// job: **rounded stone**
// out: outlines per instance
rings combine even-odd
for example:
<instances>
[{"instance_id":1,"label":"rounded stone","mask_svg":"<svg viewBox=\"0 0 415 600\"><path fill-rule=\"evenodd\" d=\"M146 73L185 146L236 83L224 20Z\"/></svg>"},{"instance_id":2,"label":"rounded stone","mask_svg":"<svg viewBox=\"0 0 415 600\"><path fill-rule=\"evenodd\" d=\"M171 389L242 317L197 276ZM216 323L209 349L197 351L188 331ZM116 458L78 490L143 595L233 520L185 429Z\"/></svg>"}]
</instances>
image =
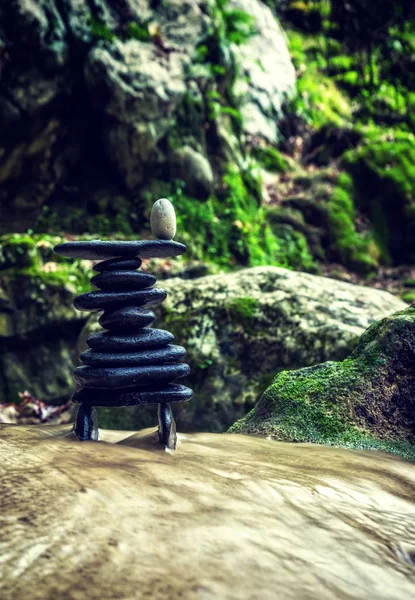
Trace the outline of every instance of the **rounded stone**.
<instances>
[{"instance_id":1,"label":"rounded stone","mask_svg":"<svg viewBox=\"0 0 415 600\"><path fill-rule=\"evenodd\" d=\"M116 291L118 290L125 291L148 288L154 285L157 280L155 276L148 273L138 272L133 270L111 271L113 270L100 273L91 279L91 284L105 291Z\"/></svg>"},{"instance_id":2,"label":"rounded stone","mask_svg":"<svg viewBox=\"0 0 415 600\"><path fill-rule=\"evenodd\" d=\"M125 258L118 258L114 259L106 260L100 262L93 267L93 270L99 272L118 270L135 270L139 269L142 263L141 259L139 258L123 259Z\"/></svg>"},{"instance_id":3,"label":"rounded stone","mask_svg":"<svg viewBox=\"0 0 415 600\"><path fill-rule=\"evenodd\" d=\"M173 205L167 198L161 198L155 202L152 208L150 220L152 233L157 238L161 240L172 240L176 233L176 217Z\"/></svg>"},{"instance_id":4,"label":"rounded stone","mask_svg":"<svg viewBox=\"0 0 415 600\"><path fill-rule=\"evenodd\" d=\"M97 367L85 366L77 367L74 371L74 376L77 383L82 386L97 388L120 388L162 381L172 381L178 378L183 377L190 373L190 367L184 363L173 363L173 364L137 366L131 367Z\"/></svg>"},{"instance_id":5,"label":"rounded stone","mask_svg":"<svg viewBox=\"0 0 415 600\"><path fill-rule=\"evenodd\" d=\"M164 386L158 386L154 385L135 387L120 389L104 389L84 387L76 391L72 396L72 401L76 404L80 404L92 406L129 406L162 403L172 403L185 402L191 399L193 395L193 391L188 387L178 384L168 384Z\"/></svg>"},{"instance_id":6,"label":"rounded stone","mask_svg":"<svg viewBox=\"0 0 415 600\"><path fill-rule=\"evenodd\" d=\"M186 355L186 351L183 347L175 345L169 345L159 349L154 349L144 350L140 352L120 353L102 353L89 349L81 354L80 358L83 364L93 366L115 366L154 365L178 361Z\"/></svg>"},{"instance_id":7,"label":"rounded stone","mask_svg":"<svg viewBox=\"0 0 415 600\"><path fill-rule=\"evenodd\" d=\"M126 241L103 241L99 240L87 241L66 242L55 246L54 251L60 255L72 258L96 260L119 258L125 257L130 258L138 257L143 258L164 258L182 255L186 250L186 245L170 240L158 239L156 240Z\"/></svg>"},{"instance_id":8,"label":"rounded stone","mask_svg":"<svg viewBox=\"0 0 415 600\"><path fill-rule=\"evenodd\" d=\"M105 329L115 332L131 332L136 329L146 327L154 321L155 315L151 310L143 310L137 307L125 307L118 309L105 311L99 319L99 324Z\"/></svg>"},{"instance_id":9,"label":"rounded stone","mask_svg":"<svg viewBox=\"0 0 415 600\"><path fill-rule=\"evenodd\" d=\"M167 293L164 289L158 288L151 288L153 289L138 290L122 292L110 292L106 291L88 292L77 297L74 301L74 306L79 310L102 310L120 308L130 306L151 306L159 304L166 298Z\"/></svg>"},{"instance_id":10,"label":"rounded stone","mask_svg":"<svg viewBox=\"0 0 415 600\"><path fill-rule=\"evenodd\" d=\"M87 340L87 345L94 350L105 352L126 352L143 349L152 348L159 348L171 343L174 339L174 335L168 331L157 329L144 328L132 335L115 335L108 332L99 332L91 335Z\"/></svg>"}]
</instances>

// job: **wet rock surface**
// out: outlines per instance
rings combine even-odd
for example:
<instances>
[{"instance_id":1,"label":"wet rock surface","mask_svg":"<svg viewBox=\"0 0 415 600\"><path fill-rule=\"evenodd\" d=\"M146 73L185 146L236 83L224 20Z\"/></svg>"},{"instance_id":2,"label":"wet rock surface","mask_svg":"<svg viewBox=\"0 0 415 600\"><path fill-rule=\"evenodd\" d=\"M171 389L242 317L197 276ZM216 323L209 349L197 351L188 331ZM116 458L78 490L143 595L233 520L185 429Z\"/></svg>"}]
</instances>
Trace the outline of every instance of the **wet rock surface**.
<instances>
[{"instance_id":1,"label":"wet rock surface","mask_svg":"<svg viewBox=\"0 0 415 600\"><path fill-rule=\"evenodd\" d=\"M247 598L299 600L353 598L361 600L412 600L415 594L415 481L413 464L382 453L349 451L308 444L286 444L242 435L180 434L176 453L166 453L158 444L155 432L101 431L102 443L79 443L67 427L31 428L4 426L0 429L1 494L0 535L2 600L69 598L87 597L91 600L145 597L160 600L168 598L241 600Z\"/></svg>"}]
</instances>

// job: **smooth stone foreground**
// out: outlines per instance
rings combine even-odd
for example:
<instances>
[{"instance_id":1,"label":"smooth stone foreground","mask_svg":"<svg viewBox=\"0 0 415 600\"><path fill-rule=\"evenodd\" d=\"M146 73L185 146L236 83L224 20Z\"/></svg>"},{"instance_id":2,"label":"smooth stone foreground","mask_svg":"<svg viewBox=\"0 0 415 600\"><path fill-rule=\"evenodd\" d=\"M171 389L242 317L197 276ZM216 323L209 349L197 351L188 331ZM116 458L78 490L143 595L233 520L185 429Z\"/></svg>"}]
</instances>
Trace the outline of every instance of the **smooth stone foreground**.
<instances>
[{"instance_id":1,"label":"smooth stone foreground","mask_svg":"<svg viewBox=\"0 0 415 600\"><path fill-rule=\"evenodd\" d=\"M72 258L95 260L118 258L164 258L182 255L186 250L186 246L180 243L169 240L151 240L129 241L108 241L94 240L92 241L81 241L62 243L54 247L54 251L59 255Z\"/></svg>"},{"instance_id":2,"label":"smooth stone foreground","mask_svg":"<svg viewBox=\"0 0 415 600\"><path fill-rule=\"evenodd\" d=\"M0 575L2 600L37 600L68 599L109 600L134 598L201 600L337 600L341 599L412 600L415 596L415 465L389 455L302 444L290 445L246 436L211 434L179 435L178 449L173 453L165 452L158 444L156 433L100 431L102 442L80 442L64 428L4 426L0 430L0 496L3 502L0 517Z\"/></svg>"}]
</instances>

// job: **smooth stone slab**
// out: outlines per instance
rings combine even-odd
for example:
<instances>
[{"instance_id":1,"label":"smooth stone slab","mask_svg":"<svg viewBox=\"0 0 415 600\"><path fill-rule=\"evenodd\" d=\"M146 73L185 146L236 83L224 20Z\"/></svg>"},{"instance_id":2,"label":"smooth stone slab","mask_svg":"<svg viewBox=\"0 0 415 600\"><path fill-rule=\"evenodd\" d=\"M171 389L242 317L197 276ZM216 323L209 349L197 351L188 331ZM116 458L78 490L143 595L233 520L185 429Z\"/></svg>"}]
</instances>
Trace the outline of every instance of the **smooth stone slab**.
<instances>
[{"instance_id":1,"label":"smooth stone slab","mask_svg":"<svg viewBox=\"0 0 415 600\"><path fill-rule=\"evenodd\" d=\"M91 284L105 291L125 291L149 288L155 284L157 280L155 276L151 274L132 270L116 271L105 271L91 278Z\"/></svg>"},{"instance_id":2,"label":"smooth stone slab","mask_svg":"<svg viewBox=\"0 0 415 600\"><path fill-rule=\"evenodd\" d=\"M190 373L190 367L184 363L172 363L174 364L153 365L126 367L97 367L85 366L77 367L74 371L74 377L77 383L82 386L100 388L120 388L162 381L172 381L178 378L186 376Z\"/></svg>"},{"instance_id":3,"label":"smooth stone slab","mask_svg":"<svg viewBox=\"0 0 415 600\"><path fill-rule=\"evenodd\" d=\"M61 243L54 247L54 251L58 254L67 257L73 258L95 260L126 257L155 258L164 258L182 255L186 250L186 245L169 240L116 241L108 241L94 240L92 241L81 241Z\"/></svg>"},{"instance_id":4,"label":"smooth stone slab","mask_svg":"<svg viewBox=\"0 0 415 600\"><path fill-rule=\"evenodd\" d=\"M153 289L138 290L122 292L118 292L96 291L83 294L74 299L74 306L79 310L102 310L126 307L127 306L139 306L146 307L160 304L167 296L166 290L159 288L151 288Z\"/></svg>"},{"instance_id":5,"label":"smooth stone slab","mask_svg":"<svg viewBox=\"0 0 415 600\"><path fill-rule=\"evenodd\" d=\"M109 332L98 332L88 337L87 341L87 345L94 350L106 352L118 351L123 352L138 350L144 348L159 348L171 343L174 339L174 335L167 331L159 329L143 328L143 329L131 335L116 335Z\"/></svg>"},{"instance_id":6,"label":"smooth stone slab","mask_svg":"<svg viewBox=\"0 0 415 600\"><path fill-rule=\"evenodd\" d=\"M176 233L176 217L173 205L167 198L161 198L155 202L152 208L150 219L152 233L157 238L163 240L172 240Z\"/></svg>"},{"instance_id":7,"label":"smooth stone slab","mask_svg":"<svg viewBox=\"0 0 415 600\"><path fill-rule=\"evenodd\" d=\"M100 272L116 270L134 270L139 269L142 263L141 259L136 257L131 259L118 258L102 261L97 264L93 267L93 270Z\"/></svg>"},{"instance_id":8,"label":"smooth stone slab","mask_svg":"<svg viewBox=\"0 0 415 600\"><path fill-rule=\"evenodd\" d=\"M141 365L155 365L165 363L178 361L186 355L186 351L184 347L169 344L165 348L145 350L140 352L124 353L101 353L90 349L83 352L80 356L81 361L86 365L95 366L118 366Z\"/></svg>"},{"instance_id":9,"label":"smooth stone slab","mask_svg":"<svg viewBox=\"0 0 415 600\"><path fill-rule=\"evenodd\" d=\"M143 386L135 388L115 389L104 389L84 387L75 392L72 396L72 402L92 406L129 406L162 403L172 403L185 402L191 399L193 395L193 391L188 387L178 384L168 384L164 386Z\"/></svg>"},{"instance_id":10,"label":"smooth stone slab","mask_svg":"<svg viewBox=\"0 0 415 600\"><path fill-rule=\"evenodd\" d=\"M105 311L99 319L99 324L105 329L107 329L113 332L132 332L136 329L145 327L151 324L155 319L155 314L149 310L143 310L137 307L126 307L118 309Z\"/></svg>"}]
</instances>

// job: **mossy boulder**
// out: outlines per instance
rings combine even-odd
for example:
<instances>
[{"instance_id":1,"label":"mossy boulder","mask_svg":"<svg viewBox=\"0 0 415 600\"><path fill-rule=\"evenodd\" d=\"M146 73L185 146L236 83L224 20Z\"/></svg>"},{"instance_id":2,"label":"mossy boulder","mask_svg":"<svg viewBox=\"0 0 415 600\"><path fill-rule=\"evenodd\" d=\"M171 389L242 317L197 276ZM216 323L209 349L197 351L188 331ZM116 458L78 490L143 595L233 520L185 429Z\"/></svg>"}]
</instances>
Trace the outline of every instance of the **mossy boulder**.
<instances>
[{"instance_id":1,"label":"mossy boulder","mask_svg":"<svg viewBox=\"0 0 415 600\"><path fill-rule=\"evenodd\" d=\"M77 338L87 318L73 307L74 296L88 284L88 264L80 261L73 263L67 261L53 262L53 243L57 243L58 239L36 238L26 235L12 235L0 237L0 403L19 401L18 393L27 390L42 400L50 402L62 402L67 400L73 385L72 370L77 358L76 351Z\"/></svg>"},{"instance_id":2,"label":"mossy boulder","mask_svg":"<svg viewBox=\"0 0 415 600\"><path fill-rule=\"evenodd\" d=\"M161 305L156 326L172 331L178 342L189 350L186 359L192 370L186 384L194 389L195 395L190 402L175 408L179 430L224 431L238 418L246 414L255 404L277 371L302 367L333 358L341 360L353 350L364 330L373 322L392 312L407 307L404 303L387 292L352 285L320 277L275 267L258 267L227 274L214 275L186 281L176 278L162 282L168 293L167 300ZM104 409L99 416L103 426L117 428L140 427L154 423L154 415L149 419L145 408L140 407L129 409Z\"/></svg>"},{"instance_id":3,"label":"mossy boulder","mask_svg":"<svg viewBox=\"0 0 415 600\"><path fill-rule=\"evenodd\" d=\"M385 450L415 459L415 378L413 366L415 358L415 307L397 312L370 326L362 336L357 347L350 356L341 362L332 361L307 368L279 373L253 410L243 419L233 425L229 432L257 434L285 441L304 442L313 442L347 447Z\"/></svg>"},{"instance_id":4,"label":"mossy boulder","mask_svg":"<svg viewBox=\"0 0 415 600\"><path fill-rule=\"evenodd\" d=\"M366 131L365 139L357 149L348 151L343 158L342 165L352 174L355 190L356 205L369 216L374 225L374 231L385 260L391 259L395 262L415 260L415 134L401 131L375 129Z\"/></svg>"}]
</instances>

